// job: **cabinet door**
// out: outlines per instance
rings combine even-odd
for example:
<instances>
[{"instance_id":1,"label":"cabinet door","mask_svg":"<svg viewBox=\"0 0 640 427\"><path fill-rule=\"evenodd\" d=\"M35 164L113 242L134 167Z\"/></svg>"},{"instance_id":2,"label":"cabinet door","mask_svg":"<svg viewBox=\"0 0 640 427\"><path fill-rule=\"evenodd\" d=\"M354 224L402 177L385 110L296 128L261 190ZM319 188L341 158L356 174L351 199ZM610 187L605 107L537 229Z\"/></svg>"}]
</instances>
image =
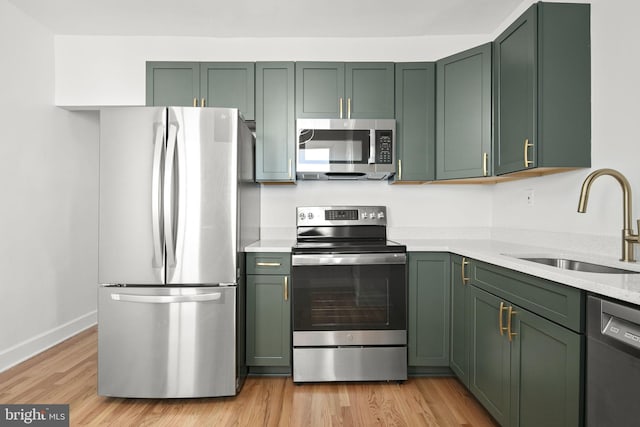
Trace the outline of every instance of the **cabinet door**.
<instances>
[{"instance_id":1,"label":"cabinet door","mask_svg":"<svg viewBox=\"0 0 640 427\"><path fill-rule=\"evenodd\" d=\"M470 359L469 378L469 389L496 420L502 425L507 425L510 419L510 343L500 331L501 319L503 325L506 326L506 310L501 310L501 300L495 296L470 285L468 287L467 317L469 332Z\"/></svg>"},{"instance_id":2,"label":"cabinet door","mask_svg":"<svg viewBox=\"0 0 640 427\"><path fill-rule=\"evenodd\" d=\"M495 64L494 68L495 88L495 154L494 163L496 175L517 171L536 166L536 149L537 137L535 125L537 116L537 65L536 46L537 24L536 5L533 5L503 33L494 41ZM525 160L531 161L525 165Z\"/></svg>"},{"instance_id":3,"label":"cabinet door","mask_svg":"<svg viewBox=\"0 0 640 427\"><path fill-rule=\"evenodd\" d=\"M432 367L449 365L449 335L450 277L449 254L443 253L409 253L409 265L408 326L408 357L410 366L419 366Z\"/></svg>"},{"instance_id":4,"label":"cabinet door","mask_svg":"<svg viewBox=\"0 0 640 427\"><path fill-rule=\"evenodd\" d=\"M435 63L398 63L396 67L395 77L396 81L395 93L396 101L396 141L397 171L393 181L429 181L435 179Z\"/></svg>"},{"instance_id":5,"label":"cabinet door","mask_svg":"<svg viewBox=\"0 0 640 427\"><path fill-rule=\"evenodd\" d=\"M581 356L582 352L583 340L580 335L519 307L514 306L512 328L516 334L512 342L511 405L511 425L523 427L532 426L581 426L581 375L583 363Z\"/></svg>"},{"instance_id":6,"label":"cabinet door","mask_svg":"<svg viewBox=\"0 0 640 427\"><path fill-rule=\"evenodd\" d=\"M261 181L295 181L295 128L294 105L294 62L269 62L256 64L256 180Z\"/></svg>"},{"instance_id":7,"label":"cabinet door","mask_svg":"<svg viewBox=\"0 0 640 427\"><path fill-rule=\"evenodd\" d=\"M146 62L146 106L194 106L194 103L199 102L200 94L200 70L199 63L187 62Z\"/></svg>"},{"instance_id":8,"label":"cabinet door","mask_svg":"<svg viewBox=\"0 0 640 427\"><path fill-rule=\"evenodd\" d=\"M393 119L395 115L394 82L394 63L347 63L345 67L345 90L347 114L345 118Z\"/></svg>"},{"instance_id":9,"label":"cabinet door","mask_svg":"<svg viewBox=\"0 0 640 427\"><path fill-rule=\"evenodd\" d=\"M296 94L296 118L341 118L341 113L346 119L345 78L345 70L344 63L304 62L297 62L295 66L296 70L295 90Z\"/></svg>"},{"instance_id":10,"label":"cabinet door","mask_svg":"<svg viewBox=\"0 0 640 427\"><path fill-rule=\"evenodd\" d=\"M247 292L246 311L247 315L246 348L247 353L246 362L248 366L290 366L291 339L290 326L290 305L288 283L290 277L286 275L247 275Z\"/></svg>"},{"instance_id":11,"label":"cabinet door","mask_svg":"<svg viewBox=\"0 0 640 427\"><path fill-rule=\"evenodd\" d=\"M448 179L490 176L491 134L491 44L489 43L449 57L437 62L437 97L436 176L437 180Z\"/></svg>"},{"instance_id":12,"label":"cabinet door","mask_svg":"<svg viewBox=\"0 0 640 427\"><path fill-rule=\"evenodd\" d=\"M451 255L451 314L450 367L459 379L468 387L469 385L469 353L467 344L469 340L468 331L467 312L466 308L468 283L467 274L468 261L463 257L456 255Z\"/></svg>"},{"instance_id":13,"label":"cabinet door","mask_svg":"<svg viewBox=\"0 0 640 427\"><path fill-rule=\"evenodd\" d=\"M235 108L239 109L246 120L255 120L255 67L254 63L241 63L209 62L207 63L201 63L200 78L200 97L205 99L205 106L212 107L220 107Z\"/></svg>"}]
</instances>

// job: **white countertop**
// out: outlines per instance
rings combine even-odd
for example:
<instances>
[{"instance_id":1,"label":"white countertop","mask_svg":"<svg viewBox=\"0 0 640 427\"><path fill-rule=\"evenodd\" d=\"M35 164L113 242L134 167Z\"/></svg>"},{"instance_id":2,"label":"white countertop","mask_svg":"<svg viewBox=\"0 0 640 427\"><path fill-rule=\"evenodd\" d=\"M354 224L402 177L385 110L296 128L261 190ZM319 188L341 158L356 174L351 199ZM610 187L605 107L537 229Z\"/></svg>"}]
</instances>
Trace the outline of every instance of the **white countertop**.
<instances>
[{"instance_id":1,"label":"white countertop","mask_svg":"<svg viewBox=\"0 0 640 427\"><path fill-rule=\"evenodd\" d=\"M591 273L565 270L515 258L519 256L537 257L544 256L570 259L615 267L640 272L640 263L632 263L622 262L612 257L607 257L572 251L563 251L558 249L533 246L483 239L393 239L406 245L409 252L449 252L535 276L616 299L640 305L640 274L613 274ZM295 239L260 240L247 247L246 252L290 252Z\"/></svg>"},{"instance_id":2,"label":"white countertop","mask_svg":"<svg viewBox=\"0 0 640 427\"><path fill-rule=\"evenodd\" d=\"M406 245L408 251L415 252L421 251L432 252L449 252L553 281L620 300L640 305L640 274L608 274L571 271L519 259L518 256L535 257L547 257L564 258L604 265L640 272L640 263L633 263L621 262L615 258L534 246L487 240L433 240L425 239L423 240L403 240L402 243Z\"/></svg>"},{"instance_id":3,"label":"white countertop","mask_svg":"<svg viewBox=\"0 0 640 427\"><path fill-rule=\"evenodd\" d=\"M244 248L246 252L291 252L292 247L295 243L295 239L263 239L265 240L260 240Z\"/></svg>"}]
</instances>

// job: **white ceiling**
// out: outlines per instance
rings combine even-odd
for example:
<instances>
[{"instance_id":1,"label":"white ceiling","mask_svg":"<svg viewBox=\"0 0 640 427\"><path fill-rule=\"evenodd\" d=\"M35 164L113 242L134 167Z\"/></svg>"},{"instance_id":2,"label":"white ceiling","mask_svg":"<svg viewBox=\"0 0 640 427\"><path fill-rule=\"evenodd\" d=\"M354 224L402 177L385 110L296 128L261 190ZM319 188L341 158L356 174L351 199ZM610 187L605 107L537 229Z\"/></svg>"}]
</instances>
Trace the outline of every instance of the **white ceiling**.
<instances>
[{"instance_id":1,"label":"white ceiling","mask_svg":"<svg viewBox=\"0 0 640 427\"><path fill-rule=\"evenodd\" d=\"M377 37L490 34L512 13L523 0L227 0L8 0L57 35L185 36L208 37Z\"/></svg>"}]
</instances>

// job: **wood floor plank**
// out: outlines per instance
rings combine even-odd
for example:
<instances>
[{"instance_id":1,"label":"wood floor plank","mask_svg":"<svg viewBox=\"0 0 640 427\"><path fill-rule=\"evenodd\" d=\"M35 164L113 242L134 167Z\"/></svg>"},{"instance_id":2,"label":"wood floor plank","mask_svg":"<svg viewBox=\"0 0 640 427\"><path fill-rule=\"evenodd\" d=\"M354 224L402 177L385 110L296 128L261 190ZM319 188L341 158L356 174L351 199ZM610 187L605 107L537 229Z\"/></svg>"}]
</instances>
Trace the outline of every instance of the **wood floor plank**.
<instances>
[{"instance_id":1,"label":"wood floor plank","mask_svg":"<svg viewBox=\"0 0 640 427\"><path fill-rule=\"evenodd\" d=\"M70 404L70 425L75 426L151 426L155 427L194 426L263 426L267 427L334 426L356 427L363 426L438 426L492 427L498 425L456 378L411 378L402 384L378 382L368 383L320 383L295 385L289 377L249 377L237 397L189 399L124 399L97 396L97 329L92 328L15 367L0 374L0 402L4 404Z\"/></svg>"}]
</instances>

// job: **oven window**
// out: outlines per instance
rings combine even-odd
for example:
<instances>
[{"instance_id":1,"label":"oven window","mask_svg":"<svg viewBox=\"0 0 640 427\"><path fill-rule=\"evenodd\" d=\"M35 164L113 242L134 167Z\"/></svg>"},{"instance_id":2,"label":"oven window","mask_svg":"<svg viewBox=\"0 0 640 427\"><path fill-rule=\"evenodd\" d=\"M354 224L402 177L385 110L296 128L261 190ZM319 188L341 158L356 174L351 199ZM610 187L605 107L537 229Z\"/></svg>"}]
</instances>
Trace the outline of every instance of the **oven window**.
<instances>
[{"instance_id":1,"label":"oven window","mask_svg":"<svg viewBox=\"0 0 640 427\"><path fill-rule=\"evenodd\" d=\"M406 330L406 286L404 265L343 265L341 266L294 266L292 273L293 322L295 331L360 330Z\"/></svg>"},{"instance_id":2,"label":"oven window","mask_svg":"<svg viewBox=\"0 0 640 427\"><path fill-rule=\"evenodd\" d=\"M367 164L369 160L370 142L370 130L320 130L306 129L301 131L299 138L299 161L305 164Z\"/></svg>"}]
</instances>

